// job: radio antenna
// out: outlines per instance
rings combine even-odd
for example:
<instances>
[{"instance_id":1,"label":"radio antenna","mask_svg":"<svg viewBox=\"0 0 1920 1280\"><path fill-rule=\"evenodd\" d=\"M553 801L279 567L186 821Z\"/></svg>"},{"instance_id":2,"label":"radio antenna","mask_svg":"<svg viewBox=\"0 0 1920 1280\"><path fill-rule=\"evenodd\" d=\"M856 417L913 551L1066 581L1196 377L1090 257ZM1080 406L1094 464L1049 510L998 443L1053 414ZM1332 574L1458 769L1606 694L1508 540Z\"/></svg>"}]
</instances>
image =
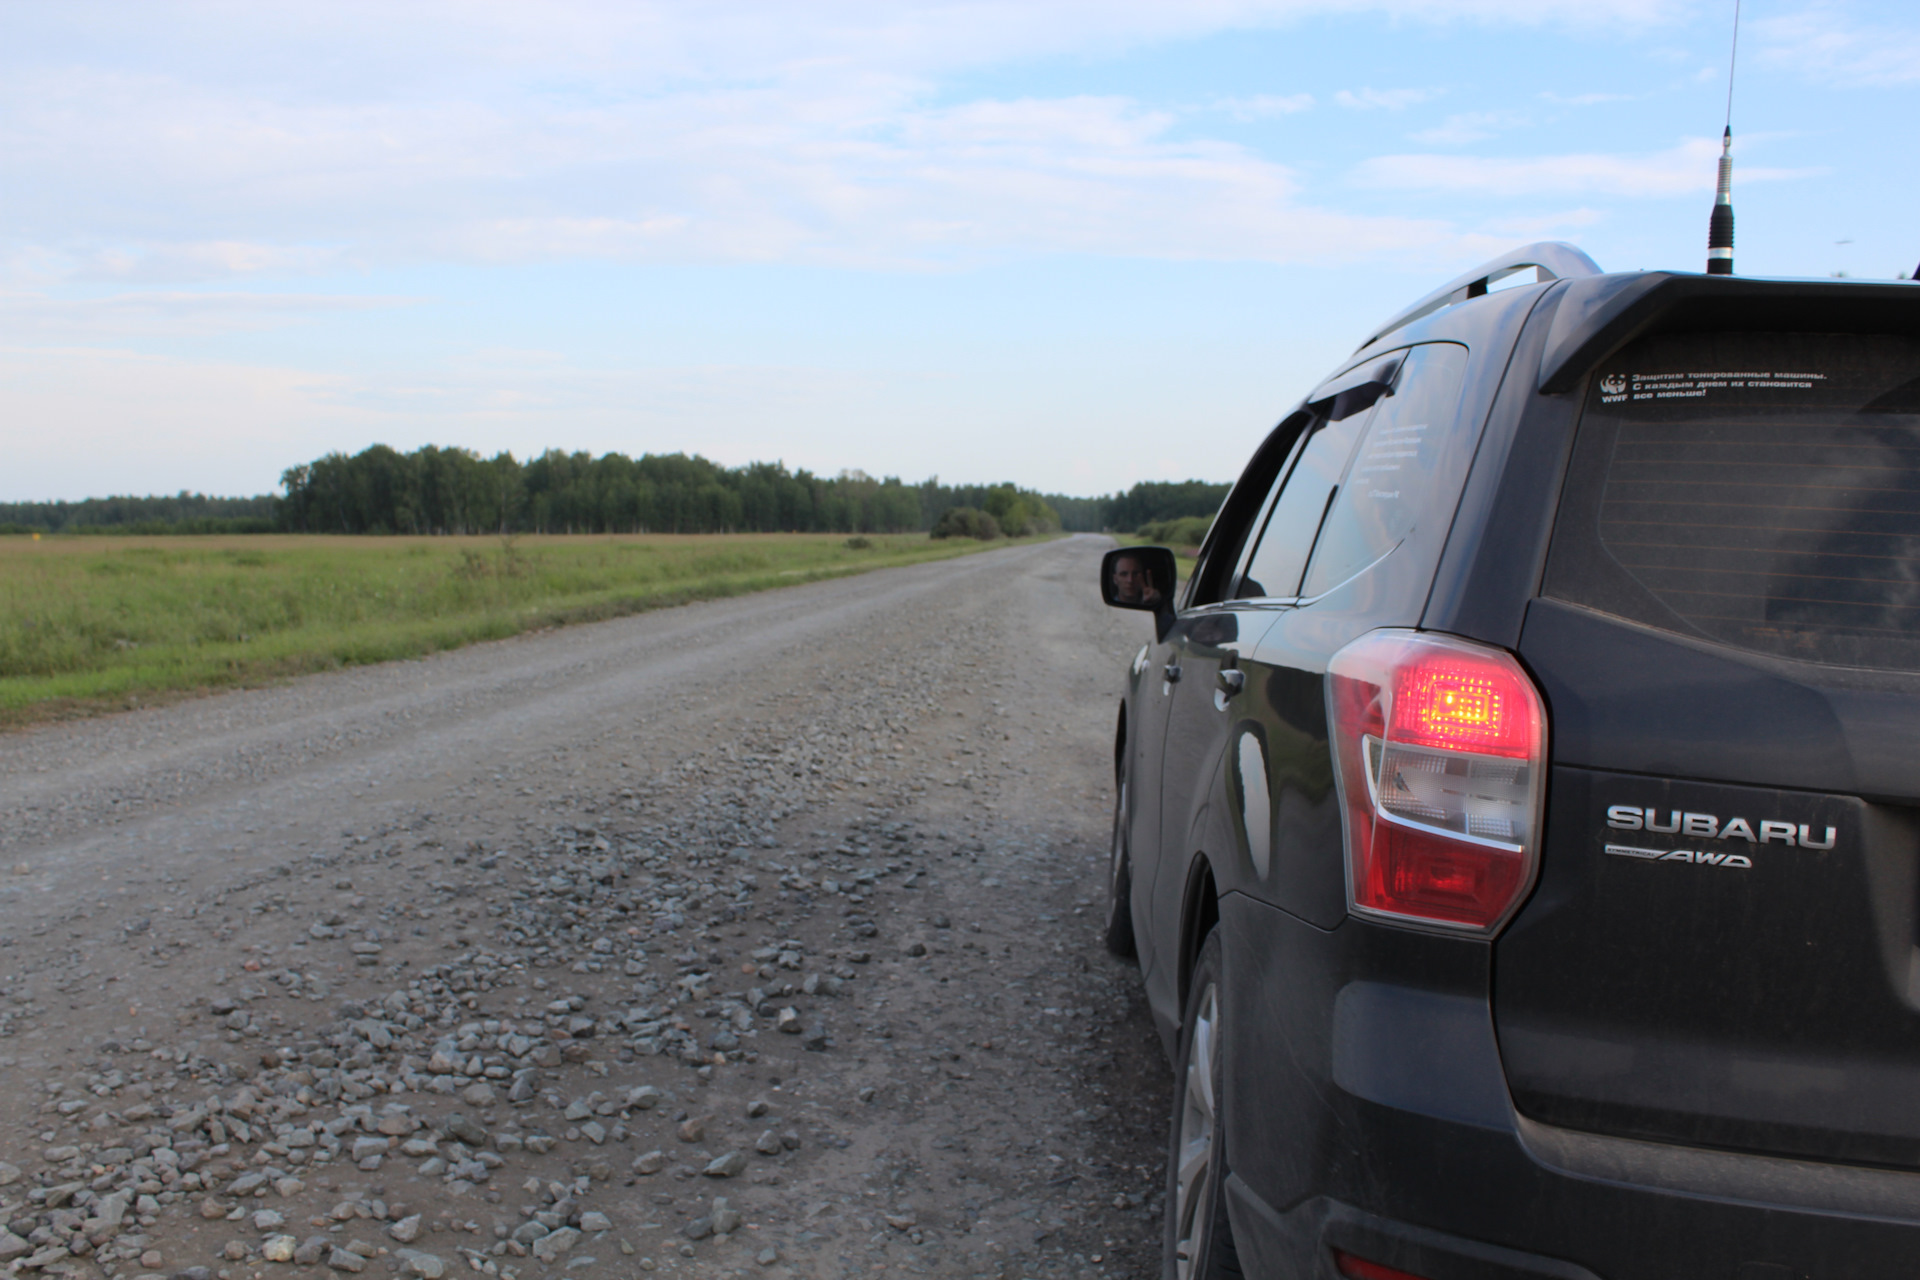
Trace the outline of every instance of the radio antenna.
<instances>
[{"instance_id":1,"label":"radio antenna","mask_svg":"<svg viewBox=\"0 0 1920 1280\"><path fill-rule=\"evenodd\" d=\"M1722 151L1718 166L1715 204L1710 216L1707 273L1713 275L1729 275L1733 274L1734 214L1731 198L1732 161L1731 156L1731 119L1741 0L1735 0L1733 35L1730 55L1728 92Z\"/></svg>"}]
</instances>

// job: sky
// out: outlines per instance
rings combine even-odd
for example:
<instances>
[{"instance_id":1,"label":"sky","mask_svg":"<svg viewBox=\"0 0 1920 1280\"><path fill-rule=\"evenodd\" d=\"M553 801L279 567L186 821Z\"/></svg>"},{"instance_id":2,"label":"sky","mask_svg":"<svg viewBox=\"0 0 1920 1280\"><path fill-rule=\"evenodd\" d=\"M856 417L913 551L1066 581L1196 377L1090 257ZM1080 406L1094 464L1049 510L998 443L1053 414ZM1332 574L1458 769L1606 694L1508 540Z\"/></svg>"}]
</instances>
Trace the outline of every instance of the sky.
<instances>
[{"instance_id":1,"label":"sky","mask_svg":"<svg viewBox=\"0 0 1920 1280\"><path fill-rule=\"evenodd\" d=\"M1610 269L1700 269L1727 91L1733 0L1070 0L537 3L0 0L0 501L134 494L273 492L284 469L332 451L439 444L481 451L699 452L712 459L1095 494L1154 479L1232 479L1270 425L1384 318L1472 265L1536 239L1569 240ZM1733 105L1740 274L1895 279L1920 263L1911 129L1920 116L1920 9L1890 0L1745 0Z\"/></svg>"}]
</instances>

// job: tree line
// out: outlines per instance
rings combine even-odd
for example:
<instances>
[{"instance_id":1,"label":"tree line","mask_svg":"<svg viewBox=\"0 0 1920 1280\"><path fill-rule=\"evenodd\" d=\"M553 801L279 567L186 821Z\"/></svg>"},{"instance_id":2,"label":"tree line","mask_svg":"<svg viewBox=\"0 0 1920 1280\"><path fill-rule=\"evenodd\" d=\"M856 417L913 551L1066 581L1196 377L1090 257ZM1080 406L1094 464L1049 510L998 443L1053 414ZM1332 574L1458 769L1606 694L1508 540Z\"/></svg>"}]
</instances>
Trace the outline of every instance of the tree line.
<instances>
[{"instance_id":1,"label":"tree line","mask_svg":"<svg viewBox=\"0 0 1920 1280\"><path fill-rule=\"evenodd\" d=\"M506 452L487 459L466 450L426 447L407 453L376 445L353 456L333 454L284 472L279 520L288 530L305 532L446 534L497 532L559 533L888 532L926 531L946 509L956 506L1019 506L1026 516L1007 532L1042 532L1061 526L1058 514L1041 496L1009 485L948 486L931 479L916 486L851 470L830 478L768 462L728 468L696 455L599 455L549 451L523 463Z\"/></svg>"},{"instance_id":2,"label":"tree line","mask_svg":"<svg viewBox=\"0 0 1920 1280\"><path fill-rule=\"evenodd\" d=\"M600 455L552 450L523 462L507 452L486 458L471 450L426 446L407 453L377 444L354 455L331 453L283 472L280 495L222 499L184 492L174 497L119 497L72 502L0 504L0 531L285 532L365 534L827 532L853 533L929 531L956 508L991 513L999 531L1012 535L1062 529L1081 531L1136 528L1150 521L1212 515L1228 489L1222 484L1144 482L1106 498L1043 494L1010 484L947 485L933 478L915 484L848 470L830 478L768 462L728 468L696 455Z\"/></svg>"},{"instance_id":3,"label":"tree line","mask_svg":"<svg viewBox=\"0 0 1920 1280\"><path fill-rule=\"evenodd\" d=\"M121 496L73 501L0 503L0 533L54 532L179 533L247 533L276 531L279 499L272 494L249 497L215 497L184 491L174 496Z\"/></svg>"}]
</instances>

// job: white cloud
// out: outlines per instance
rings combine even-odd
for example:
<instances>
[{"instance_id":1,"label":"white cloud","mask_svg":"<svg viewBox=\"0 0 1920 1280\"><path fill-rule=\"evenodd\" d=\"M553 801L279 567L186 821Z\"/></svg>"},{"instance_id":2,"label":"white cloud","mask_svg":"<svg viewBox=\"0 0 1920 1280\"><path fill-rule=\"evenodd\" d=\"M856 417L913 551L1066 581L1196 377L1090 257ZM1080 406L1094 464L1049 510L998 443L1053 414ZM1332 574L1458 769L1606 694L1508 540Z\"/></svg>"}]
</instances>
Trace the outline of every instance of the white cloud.
<instances>
[{"instance_id":1,"label":"white cloud","mask_svg":"<svg viewBox=\"0 0 1920 1280\"><path fill-rule=\"evenodd\" d=\"M1222 112L1242 122L1280 117L1310 110L1315 106L1313 94L1303 92L1290 95L1256 95L1248 97L1215 99L1210 105L1213 110Z\"/></svg>"},{"instance_id":2,"label":"white cloud","mask_svg":"<svg viewBox=\"0 0 1920 1280\"><path fill-rule=\"evenodd\" d=\"M1583 106L1613 103L1633 100L1635 95L1604 92L1593 92L1571 95L1562 95L1546 90L1539 95L1542 100L1556 105L1575 106Z\"/></svg>"},{"instance_id":3,"label":"white cloud","mask_svg":"<svg viewBox=\"0 0 1920 1280\"><path fill-rule=\"evenodd\" d=\"M314 397L328 379L309 372L218 361L178 360L120 349L39 346L29 349L0 347L0 404L6 405L8 467L0 485L0 500L15 500L125 492L171 492L183 489L217 493L259 493L290 463L325 451L310 446L342 425L340 415L313 412Z\"/></svg>"},{"instance_id":4,"label":"white cloud","mask_svg":"<svg viewBox=\"0 0 1920 1280\"><path fill-rule=\"evenodd\" d=\"M80 339L100 340L136 336L179 337L257 331L280 328L331 313L388 309L416 305L420 299L378 296L244 292L145 291L82 298L59 297L41 290L0 291L0 333L31 335L35 341L53 346Z\"/></svg>"},{"instance_id":5,"label":"white cloud","mask_svg":"<svg viewBox=\"0 0 1920 1280\"><path fill-rule=\"evenodd\" d=\"M1389 155L1366 160L1353 171L1356 184L1377 189L1450 191L1497 197L1598 193L1616 196L1651 197L1688 194L1713 189L1720 146L1717 138L1691 139L1663 152L1640 156L1596 153L1524 157L1482 157L1451 155ZM1735 184L1815 177L1821 170L1745 167L1736 160Z\"/></svg>"},{"instance_id":6,"label":"white cloud","mask_svg":"<svg viewBox=\"0 0 1920 1280\"><path fill-rule=\"evenodd\" d=\"M439 94L501 77L524 78L556 99L628 96L647 84L705 84L812 75L842 77L882 68L907 76L926 76L1025 58L1098 55L1165 41L1284 26L1319 16L1364 16L1394 22L1550 25L1611 30L1668 26L1677 15L1671 0L1185 0L824 0L802 5L753 0L552 0L533 7L518 0L419 0L403 6L364 0L295 7L239 5L216 0L158 0L132 7L104 0L75 0L59 6L17 6L8 13L12 62L36 50L85 47L176 69L186 78L236 78L306 90Z\"/></svg>"},{"instance_id":7,"label":"white cloud","mask_svg":"<svg viewBox=\"0 0 1920 1280\"><path fill-rule=\"evenodd\" d=\"M1582 207L1538 215L1501 218L1492 220L1485 224L1486 230L1531 241L1537 240L1565 238L1576 231L1593 226L1605 220L1606 215L1598 210Z\"/></svg>"},{"instance_id":8,"label":"white cloud","mask_svg":"<svg viewBox=\"0 0 1920 1280\"><path fill-rule=\"evenodd\" d=\"M1453 114L1440 125L1410 134L1411 140L1429 145L1443 146L1462 145L1492 137L1502 131L1526 125L1529 121L1525 114L1509 111L1491 111Z\"/></svg>"},{"instance_id":9,"label":"white cloud","mask_svg":"<svg viewBox=\"0 0 1920 1280\"><path fill-rule=\"evenodd\" d=\"M1889 87L1920 82L1920 25L1858 24L1839 6L1821 5L1790 14L1757 19L1752 24L1756 56L1764 65L1799 72L1830 84L1852 87Z\"/></svg>"},{"instance_id":10,"label":"white cloud","mask_svg":"<svg viewBox=\"0 0 1920 1280\"><path fill-rule=\"evenodd\" d=\"M1117 97L987 100L931 108L915 86L885 79L810 87L733 86L520 115L465 102L338 104L229 99L202 89L171 86L165 111L137 108L163 89L143 79L44 75L0 88L0 121L10 121L17 189L59 191L58 201L22 202L14 234L61 247L77 276L161 279L215 278L239 271L287 272L327 257L366 262L447 258L486 262L586 259L925 266L1048 251L1272 261L1353 260L1387 246L1427 247L1448 237L1444 227L1424 220L1346 215L1302 203L1291 171L1238 144L1172 137L1174 117ZM115 124L56 136L82 102ZM282 249L259 241L269 228L292 242ZM133 206L115 194L128 185L144 192ZM74 207L94 239L72 232ZM182 235L173 243L156 233L171 223Z\"/></svg>"},{"instance_id":11,"label":"white cloud","mask_svg":"<svg viewBox=\"0 0 1920 1280\"><path fill-rule=\"evenodd\" d=\"M100 245L72 259L69 273L74 279L128 281L151 283L202 280L269 274L313 274L340 264L340 254L335 247L236 240L141 245L137 243Z\"/></svg>"},{"instance_id":12,"label":"white cloud","mask_svg":"<svg viewBox=\"0 0 1920 1280\"><path fill-rule=\"evenodd\" d=\"M1300 261L1324 253L1347 259L1410 237L1424 245L1447 233L1425 222L1347 217L1304 204L1288 171L1248 149L1173 135L1168 116L1113 97L944 102L942 78L1015 60L1085 56L1328 15L1372 15L1391 22L1650 27L1670 18L1660 0L1069 0L1051 2L829 0L803 6L720 0L703 4L423 0L400 8L358 0L295 8L187 1L126 7L77 3L10 10L0 54L0 188L10 192L0 282L39 278L183 282L450 258L485 262L584 259L926 265L1067 248L1128 255ZM1240 119L1272 118L1313 106L1305 93L1226 99L1216 107ZM1431 90L1361 88L1336 96L1348 108L1398 110L1430 97Z\"/></svg>"},{"instance_id":13,"label":"white cloud","mask_svg":"<svg viewBox=\"0 0 1920 1280\"><path fill-rule=\"evenodd\" d=\"M1427 101L1436 96L1439 91L1426 89L1408 88L1388 90L1376 90L1372 88L1362 88L1358 90L1339 90L1334 96L1335 103L1344 108L1356 110L1398 110Z\"/></svg>"},{"instance_id":14,"label":"white cloud","mask_svg":"<svg viewBox=\"0 0 1920 1280\"><path fill-rule=\"evenodd\" d=\"M549 352L482 349L454 362L398 372L327 373L226 360L158 355L118 348L45 346L0 349L0 402L8 406L7 467L0 477L0 501L113 492L260 492L287 467L334 449L353 452L377 442L408 450L429 442L527 454L551 445L600 451L698 449L729 464L792 453L794 423L819 427L875 398L870 378L824 370L711 366L606 370L586 367ZM701 435L687 439L686 423L702 423ZM569 425L560 439L551 430L556 419Z\"/></svg>"},{"instance_id":15,"label":"white cloud","mask_svg":"<svg viewBox=\"0 0 1920 1280\"><path fill-rule=\"evenodd\" d=\"M1214 368L1155 362L1050 364L1016 387L964 367L909 371L736 363L604 367L552 351L493 348L391 370L313 372L227 360L151 355L116 348L0 348L0 404L7 406L7 465L0 469L0 501L122 492L256 493L271 489L284 468L334 450L352 453L378 442L405 450L434 443L528 456L549 447L628 453L694 451L729 465L772 459L830 474L849 466L915 479L939 472L958 480L1002 479L1095 493L1126 487L1167 450L1168 422L1214 422L1216 458L1244 458L1286 402L1339 356L1307 340L1262 353L1257 376L1222 378Z\"/></svg>"}]
</instances>

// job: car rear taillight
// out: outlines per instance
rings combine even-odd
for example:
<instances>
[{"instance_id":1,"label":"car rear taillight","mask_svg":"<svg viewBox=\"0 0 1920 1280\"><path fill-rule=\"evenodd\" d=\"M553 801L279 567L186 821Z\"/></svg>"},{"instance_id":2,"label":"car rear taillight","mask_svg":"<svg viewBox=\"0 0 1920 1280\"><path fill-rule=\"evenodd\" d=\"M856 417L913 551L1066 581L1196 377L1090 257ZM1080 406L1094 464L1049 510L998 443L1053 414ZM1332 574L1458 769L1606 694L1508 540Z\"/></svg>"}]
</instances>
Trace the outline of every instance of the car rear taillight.
<instances>
[{"instance_id":1,"label":"car rear taillight","mask_svg":"<svg viewBox=\"0 0 1920 1280\"><path fill-rule=\"evenodd\" d=\"M1522 667L1505 651L1444 636L1386 629L1365 635L1334 654L1328 672L1329 717L1344 820L1350 907L1358 914L1463 930L1489 932L1503 922L1531 887L1537 862L1538 832L1546 756L1546 719L1542 700Z\"/></svg>"},{"instance_id":2,"label":"car rear taillight","mask_svg":"<svg viewBox=\"0 0 1920 1280\"><path fill-rule=\"evenodd\" d=\"M1339 1274L1352 1280L1424 1280L1424 1278L1413 1273L1368 1260L1335 1248L1333 1255Z\"/></svg>"}]
</instances>

